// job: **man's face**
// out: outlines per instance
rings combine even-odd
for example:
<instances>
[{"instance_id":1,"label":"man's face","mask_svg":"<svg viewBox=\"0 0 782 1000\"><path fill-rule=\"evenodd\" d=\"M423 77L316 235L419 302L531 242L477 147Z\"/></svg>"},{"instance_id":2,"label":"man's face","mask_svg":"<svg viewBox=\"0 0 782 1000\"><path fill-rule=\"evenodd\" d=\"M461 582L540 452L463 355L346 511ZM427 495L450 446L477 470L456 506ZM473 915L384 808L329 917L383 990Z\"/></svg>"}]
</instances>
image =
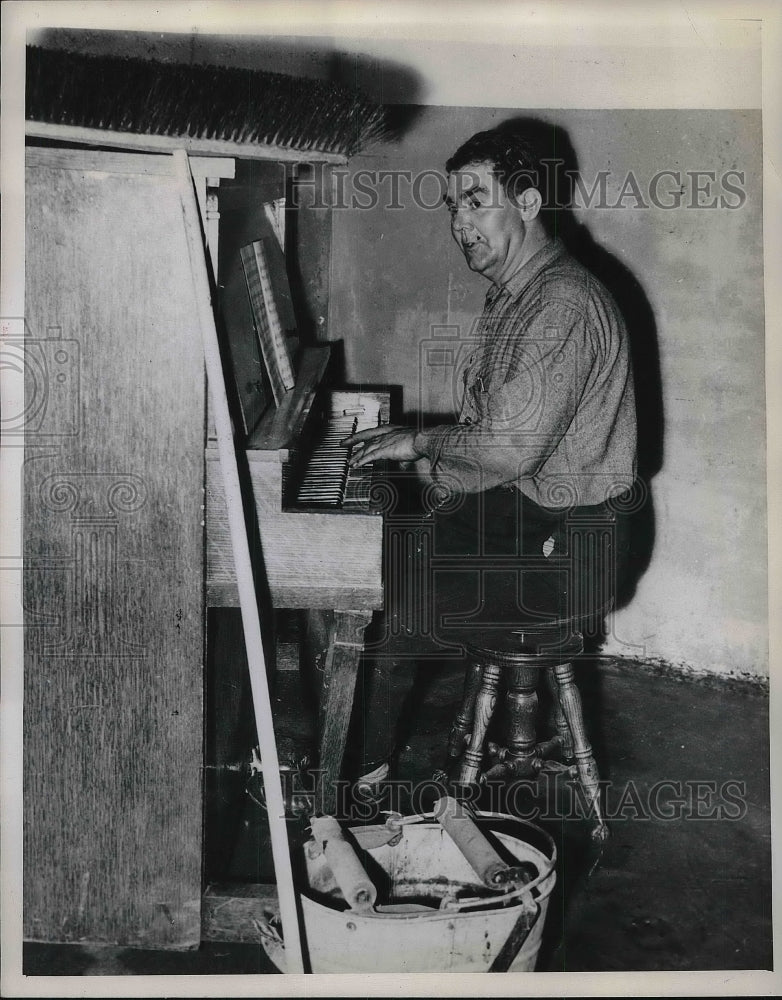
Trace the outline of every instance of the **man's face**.
<instances>
[{"instance_id":1,"label":"man's face","mask_svg":"<svg viewBox=\"0 0 782 1000\"><path fill-rule=\"evenodd\" d=\"M471 163L449 175L445 203L451 215L451 233L462 251L469 267L497 284L503 283L523 262L523 247L526 229L519 207L507 195L498 179L494 174L490 162Z\"/></svg>"}]
</instances>

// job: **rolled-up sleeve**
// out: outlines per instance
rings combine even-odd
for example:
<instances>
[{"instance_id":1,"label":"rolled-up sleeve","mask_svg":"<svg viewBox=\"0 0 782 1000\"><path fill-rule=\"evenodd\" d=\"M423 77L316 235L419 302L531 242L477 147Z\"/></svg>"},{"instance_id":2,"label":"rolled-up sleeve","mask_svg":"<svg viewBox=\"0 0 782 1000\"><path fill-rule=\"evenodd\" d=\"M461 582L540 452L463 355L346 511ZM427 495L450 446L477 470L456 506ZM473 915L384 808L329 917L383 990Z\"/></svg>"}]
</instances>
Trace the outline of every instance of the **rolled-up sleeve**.
<instances>
[{"instance_id":1,"label":"rolled-up sleeve","mask_svg":"<svg viewBox=\"0 0 782 1000\"><path fill-rule=\"evenodd\" d=\"M510 355L512 360L504 372L493 372L483 393L476 393L475 400L480 417L470 424L441 425L419 432L415 439L415 448L429 458L433 475L458 491L475 492L534 476L557 447L573 423L594 366L594 354L583 315L560 302L548 302L516 332Z\"/></svg>"}]
</instances>

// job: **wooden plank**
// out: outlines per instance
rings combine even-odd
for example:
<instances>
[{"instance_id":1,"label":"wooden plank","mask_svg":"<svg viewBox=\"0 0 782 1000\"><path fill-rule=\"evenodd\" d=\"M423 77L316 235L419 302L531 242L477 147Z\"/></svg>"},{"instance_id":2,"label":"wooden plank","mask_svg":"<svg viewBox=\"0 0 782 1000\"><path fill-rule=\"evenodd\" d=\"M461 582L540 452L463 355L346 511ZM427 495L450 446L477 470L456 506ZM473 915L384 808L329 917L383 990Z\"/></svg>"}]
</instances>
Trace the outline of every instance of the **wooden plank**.
<instances>
[{"instance_id":1,"label":"wooden plank","mask_svg":"<svg viewBox=\"0 0 782 1000\"><path fill-rule=\"evenodd\" d=\"M334 618L334 628L327 653L320 707L321 732L319 740L320 754L318 783L315 796L315 809L326 815L334 816L337 808L337 784L340 779L347 735L351 716L358 669L364 641L364 631L371 621L371 611L336 611Z\"/></svg>"},{"instance_id":2,"label":"wooden plank","mask_svg":"<svg viewBox=\"0 0 782 1000\"><path fill-rule=\"evenodd\" d=\"M24 702L24 934L38 941L89 941L158 948L195 948L200 937L203 729L203 473L204 377L179 200L173 177L95 172L97 154L89 151L83 171L38 165L26 172L26 316L31 333L29 351L42 357L50 379L40 403L48 408L44 434L31 425L26 437L24 496L25 697Z\"/></svg>"},{"instance_id":3,"label":"wooden plank","mask_svg":"<svg viewBox=\"0 0 782 1000\"><path fill-rule=\"evenodd\" d=\"M205 891L202 900L202 925L201 936L203 941L258 943L263 939L259 926L268 921L270 916L279 913L276 885L260 884L222 883L209 885Z\"/></svg>"},{"instance_id":4,"label":"wooden plank","mask_svg":"<svg viewBox=\"0 0 782 1000\"><path fill-rule=\"evenodd\" d=\"M251 552L234 437L234 428L230 414L217 329L213 312L208 264L193 179L186 152L177 149L174 157L192 280L191 290L196 306L215 426L239 595L253 704L261 758L272 851L277 883L279 887L281 918L287 946L286 959L289 972L304 972L298 917L278 760L261 622L261 602Z\"/></svg>"},{"instance_id":5,"label":"wooden plank","mask_svg":"<svg viewBox=\"0 0 782 1000\"><path fill-rule=\"evenodd\" d=\"M125 152L111 152L104 150L75 149L64 147L36 146L28 144L25 149L26 167L56 167L81 171L92 170L126 174L160 174L173 176L173 164L171 156L163 153L154 154ZM194 175L217 179L232 179L235 175L235 160L219 157L194 157L192 161Z\"/></svg>"},{"instance_id":6,"label":"wooden plank","mask_svg":"<svg viewBox=\"0 0 782 1000\"><path fill-rule=\"evenodd\" d=\"M245 144L224 140L137 134L31 121L25 121L25 135L56 140L72 144L81 143L88 145L151 152L172 152L177 149L185 149L190 155L203 156L221 156L295 163L319 163L346 164L347 156L311 150L304 151L282 146Z\"/></svg>"}]
</instances>

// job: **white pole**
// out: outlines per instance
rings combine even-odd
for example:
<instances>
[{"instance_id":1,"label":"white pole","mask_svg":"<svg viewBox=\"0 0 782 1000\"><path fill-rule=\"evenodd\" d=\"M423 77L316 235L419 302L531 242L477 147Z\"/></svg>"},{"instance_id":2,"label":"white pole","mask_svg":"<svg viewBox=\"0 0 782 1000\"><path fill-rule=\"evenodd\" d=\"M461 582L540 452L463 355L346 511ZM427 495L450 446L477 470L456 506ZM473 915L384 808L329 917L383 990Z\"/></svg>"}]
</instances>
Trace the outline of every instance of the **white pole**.
<instances>
[{"instance_id":1,"label":"white pole","mask_svg":"<svg viewBox=\"0 0 782 1000\"><path fill-rule=\"evenodd\" d=\"M208 382L211 398L236 572L255 717L261 755L265 794L284 939L287 973L304 973L303 960L276 743L253 573L245 522L231 422L214 317L200 220L187 153L177 149L173 154L180 190L195 298L202 337Z\"/></svg>"}]
</instances>

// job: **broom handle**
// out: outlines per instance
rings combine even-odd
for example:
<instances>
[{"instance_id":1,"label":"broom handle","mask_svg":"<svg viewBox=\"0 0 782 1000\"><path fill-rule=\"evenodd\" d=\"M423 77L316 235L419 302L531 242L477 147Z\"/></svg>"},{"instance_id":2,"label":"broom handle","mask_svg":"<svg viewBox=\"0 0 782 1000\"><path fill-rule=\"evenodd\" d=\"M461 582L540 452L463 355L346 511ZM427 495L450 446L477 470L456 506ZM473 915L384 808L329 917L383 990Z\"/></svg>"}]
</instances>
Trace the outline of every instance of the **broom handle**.
<instances>
[{"instance_id":1,"label":"broom handle","mask_svg":"<svg viewBox=\"0 0 782 1000\"><path fill-rule=\"evenodd\" d=\"M203 344L208 384L212 399L215 424L239 594L255 718L260 749L272 849L285 947L287 973L304 973L303 961L282 791L256 594L240 489L240 485L218 339L213 314L200 220L187 153L181 149L173 153L182 204L195 298Z\"/></svg>"}]
</instances>

